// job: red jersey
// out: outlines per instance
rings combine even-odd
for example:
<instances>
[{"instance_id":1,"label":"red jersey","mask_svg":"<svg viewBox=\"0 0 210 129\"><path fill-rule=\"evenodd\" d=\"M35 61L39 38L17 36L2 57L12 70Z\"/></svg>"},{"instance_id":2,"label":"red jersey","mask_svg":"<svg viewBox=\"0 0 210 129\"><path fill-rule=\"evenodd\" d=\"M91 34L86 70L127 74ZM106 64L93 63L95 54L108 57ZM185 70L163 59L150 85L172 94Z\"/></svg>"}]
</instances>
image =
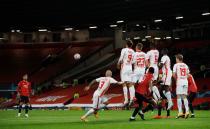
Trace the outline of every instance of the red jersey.
<instances>
[{"instance_id":1,"label":"red jersey","mask_svg":"<svg viewBox=\"0 0 210 129\"><path fill-rule=\"evenodd\" d=\"M18 85L17 91L20 95L21 96L30 96L31 92L31 83L27 81L23 80L19 82Z\"/></svg>"},{"instance_id":2,"label":"red jersey","mask_svg":"<svg viewBox=\"0 0 210 129\"><path fill-rule=\"evenodd\" d=\"M197 92L197 86L192 75L190 74L188 77L188 92Z\"/></svg>"},{"instance_id":3,"label":"red jersey","mask_svg":"<svg viewBox=\"0 0 210 129\"><path fill-rule=\"evenodd\" d=\"M144 75L144 79L137 85L136 92L143 95L148 94L149 89L149 85L151 81L153 78L153 74L148 73Z\"/></svg>"}]
</instances>

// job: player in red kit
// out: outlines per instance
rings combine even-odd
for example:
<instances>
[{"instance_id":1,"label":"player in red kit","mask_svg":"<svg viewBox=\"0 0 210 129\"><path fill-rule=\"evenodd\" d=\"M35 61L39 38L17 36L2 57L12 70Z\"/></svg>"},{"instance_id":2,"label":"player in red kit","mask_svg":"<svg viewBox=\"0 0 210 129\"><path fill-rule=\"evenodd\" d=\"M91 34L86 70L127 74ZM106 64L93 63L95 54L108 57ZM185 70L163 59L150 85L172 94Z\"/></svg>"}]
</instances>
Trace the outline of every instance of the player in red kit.
<instances>
[{"instance_id":1,"label":"player in red kit","mask_svg":"<svg viewBox=\"0 0 210 129\"><path fill-rule=\"evenodd\" d=\"M29 103L29 98L31 94L31 83L26 80L28 80L28 76L26 73L23 77L23 80L18 83L18 85L17 92L20 97L20 100L18 108L19 109L18 113L18 117L22 116L21 115L22 105L25 104L25 117L28 117Z\"/></svg>"},{"instance_id":2,"label":"player in red kit","mask_svg":"<svg viewBox=\"0 0 210 129\"><path fill-rule=\"evenodd\" d=\"M152 85L152 81L154 72L154 68L152 67L150 67L147 73L144 77L142 81L137 85L135 93L136 101L138 103L138 107L136 107L131 117L130 116L130 121L135 121L135 118L138 113L143 121L144 119L145 121L144 117L144 113L148 111L153 109L153 107L155 104L155 103L152 99L147 97L150 93L149 89ZM142 110L143 102L149 103L149 104L146 108Z\"/></svg>"},{"instance_id":3,"label":"player in red kit","mask_svg":"<svg viewBox=\"0 0 210 129\"><path fill-rule=\"evenodd\" d=\"M191 118L194 118L195 117L194 113L194 109L193 108L192 103L196 97L197 90L197 86L192 75L190 73L188 76L188 94L189 108L191 112Z\"/></svg>"}]
</instances>

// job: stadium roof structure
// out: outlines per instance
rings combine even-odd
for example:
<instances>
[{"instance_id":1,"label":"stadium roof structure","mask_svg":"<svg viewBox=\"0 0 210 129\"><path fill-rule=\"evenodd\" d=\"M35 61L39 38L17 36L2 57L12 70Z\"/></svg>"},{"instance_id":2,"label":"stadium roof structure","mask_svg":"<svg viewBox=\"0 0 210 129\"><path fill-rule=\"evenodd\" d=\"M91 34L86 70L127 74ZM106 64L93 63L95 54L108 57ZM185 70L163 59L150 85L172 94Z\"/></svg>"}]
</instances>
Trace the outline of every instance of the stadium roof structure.
<instances>
[{"instance_id":1,"label":"stadium roof structure","mask_svg":"<svg viewBox=\"0 0 210 129\"><path fill-rule=\"evenodd\" d=\"M1 0L0 3L1 19L1 23L0 25L1 31L7 31L13 29L30 30L36 30L41 27L57 29L61 29L67 27L76 27L80 28L83 27L87 28L92 25L101 26L105 26L109 27L110 24L124 24L129 22L138 21L139 24L154 24L156 20L161 19L161 22L157 22L157 24L164 24L164 26L175 26L180 23L187 23L207 21L210 20L209 16L203 16L200 14L210 11L210 1L208 0L154 0L67 0L63 1L53 0ZM118 21L124 21L122 22L117 22ZM177 24L177 19L179 21Z\"/></svg>"}]
</instances>

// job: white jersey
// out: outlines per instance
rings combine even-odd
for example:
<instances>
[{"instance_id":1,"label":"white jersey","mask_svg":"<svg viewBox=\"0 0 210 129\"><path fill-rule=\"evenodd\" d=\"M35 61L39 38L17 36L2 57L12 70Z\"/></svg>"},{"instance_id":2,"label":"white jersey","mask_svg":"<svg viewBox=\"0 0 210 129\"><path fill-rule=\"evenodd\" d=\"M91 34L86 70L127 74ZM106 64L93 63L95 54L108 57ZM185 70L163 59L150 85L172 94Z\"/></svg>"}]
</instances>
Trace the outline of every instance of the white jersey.
<instances>
[{"instance_id":1,"label":"white jersey","mask_svg":"<svg viewBox=\"0 0 210 129\"><path fill-rule=\"evenodd\" d=\"M134 67L134 71L138 69L145 69L146 65L145 64L146 54L145 53L141 51L142 52L135 52L134 54L133 61Z\"/></svg>"},{"instance_id":2,"label":"white jersey","mask_svg":"<svg viewBox=\"0 0 210 129\"><path fill-rule=\"evenodd\" d=\"M175 73L177 78L177 82L181 81L184 82L188 82L188 81L187 77L188 79L189 70L188 66L184 63L176 63L173 68L173 73Z\"/></svg>"},{"instance_id":3,"label":"white jersey","mask_svg":"<svg viewBox=\"0 0 210 129\"><path fill-rule=\"evenodd\" d=\"M132 63L134 52L134 50L130 48L124 48L121 50L121 54L118 62L122 62L122 67L130 66L132 69Z\"/></svg>"},{"instance_id":4,"label":"white jersey","mask_svg":"<svg viewBox=\"0 0 210 129\"><path fill-rule=\"evenodd\" d=\"M161 61L162 65L163 63L162 72L166 74L167 73L171 71L171 61L168 55L163 55L165 56L162 56Z\"/></svg>"},{"instance_id":5,"label":"white jersey","mask_svg":"<svg viewBox=\"0 0 210 129\"><path fill-rule=\"evenodd\" d=\"M151 50L147 52L146 56L146 60L150 60L149 61L150 66L157 66L159 57L159 51L155 49L156 50Z\"/></svg>"},{"instance_id":6,"label":"white jersey","mask_svg":"<svg viewBox=\"0 0 210 129\"><path fill-rule=\"evenodd\" d=\"M97 78L96 81L97 82L99 82L99 85L96 91L95 91L99 96L103 96L108 89L110 85L110 84L114 84L118 83L116 80L111 77L99 77L101 78Z\"/></svg>"}]
</instances>

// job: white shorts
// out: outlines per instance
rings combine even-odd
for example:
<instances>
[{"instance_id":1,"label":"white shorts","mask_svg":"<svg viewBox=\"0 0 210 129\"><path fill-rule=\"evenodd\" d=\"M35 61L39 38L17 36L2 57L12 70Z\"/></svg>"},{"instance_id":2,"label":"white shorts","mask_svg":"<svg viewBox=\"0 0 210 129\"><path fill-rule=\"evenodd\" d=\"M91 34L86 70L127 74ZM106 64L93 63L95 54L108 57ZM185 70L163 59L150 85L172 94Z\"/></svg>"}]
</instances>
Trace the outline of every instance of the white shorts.
<instances>
[{"instance_id":1,"label":"white shorts","mask_svg":"<svg viewBox=\"0 0 210 129\"><path fill-rule=\"evenodd\" d=\"M93 108L95 109L99 109L101 104L103 104L103 103L108 101L108 98L104 96L101 96L101 98L97 91L95 91L93 95L92 102L93 100Z\"/></svg>"},{"instance_id":2,"label":"white shorts","mask_svg":"<svg viewBox=\"0 0 210 129\"><path fill-rule=\"evenodd\" d=\"M145 73L145 69L138 69L134 70L134 71L132 75L131 82L136 83L137 82L141 82L143 79Z\"/></svg>"},{"instance_id":3,"label":"white shorts","mask_svg":"<svg viewBox=\"0 0 210 129\"><path fill-rule=\"evenodd\" d=\"M172 71L170 70L166 73L167 72L163 72L163 75L161 80L164 82L162 84L164 85L171 86L172 80Z\"/></svg>"},{"instance_id":4,"label":"white shorts","mask_svg":"<svg viewBox=\"0 0 210 129\"><path fill-rule=\"evenodd\" d=\"M176 94L179 95L187 95L188 93L188 82L186 81L178 81L176 87Z\"/></svg>"},{"instance_id":5,"label":"white shorts","mask_svg":"<svg viewBox=\"0 0 210 129\"><path fill-rule=\"evenodd\" d=\"M121 80L123 82L131 82L132 81L131 77L132 79L132 67L128 66L126 66L122 68L120 72Z\"/></svg>"}]
</instances>

